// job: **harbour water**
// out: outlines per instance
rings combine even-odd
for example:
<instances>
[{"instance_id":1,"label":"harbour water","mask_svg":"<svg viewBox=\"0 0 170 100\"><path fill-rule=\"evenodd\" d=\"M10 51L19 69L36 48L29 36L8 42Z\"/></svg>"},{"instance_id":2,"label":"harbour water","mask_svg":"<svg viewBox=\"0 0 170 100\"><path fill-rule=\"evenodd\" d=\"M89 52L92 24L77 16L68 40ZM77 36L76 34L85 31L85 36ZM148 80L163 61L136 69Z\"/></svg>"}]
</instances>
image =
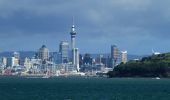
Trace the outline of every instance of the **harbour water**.
<instances>
[{"instance_id":1,"label":"harbour water","mask_svg":"<svg viewBox=\"0 0 170 100\"><path fill-rule=\"evenodd\" d=\"M163 79L141 78L114 78L112 79L108 78L76 77L59 77L49 78L19 77L7 77L1 76L0 79L0 100L170 100L170 79Z\"/></svg>"}]
</instances>

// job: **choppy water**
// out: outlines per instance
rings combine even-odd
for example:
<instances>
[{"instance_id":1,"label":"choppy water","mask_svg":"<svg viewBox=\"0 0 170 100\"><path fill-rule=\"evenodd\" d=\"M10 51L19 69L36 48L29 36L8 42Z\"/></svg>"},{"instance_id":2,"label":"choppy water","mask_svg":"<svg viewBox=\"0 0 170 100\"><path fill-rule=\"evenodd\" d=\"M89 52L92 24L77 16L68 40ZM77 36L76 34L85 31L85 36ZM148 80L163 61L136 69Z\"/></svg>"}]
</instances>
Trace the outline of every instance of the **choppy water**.
<instances>
[{"instance_id":1,"label":"choppy water","mask_svg":"<svg viewBox=\"0 0 170 100\"><path fill-rule=\"evenodd\" d=\"M123 78L116 78L112 79L106 78L94 78L72 77L59 77L46 79L38 78L33 78L13 77L0 77L0 100L170 100L170 79L162 79L158 80L149 78L147 79L138 78L133 79Z\"/></svg>"}]
</instances>

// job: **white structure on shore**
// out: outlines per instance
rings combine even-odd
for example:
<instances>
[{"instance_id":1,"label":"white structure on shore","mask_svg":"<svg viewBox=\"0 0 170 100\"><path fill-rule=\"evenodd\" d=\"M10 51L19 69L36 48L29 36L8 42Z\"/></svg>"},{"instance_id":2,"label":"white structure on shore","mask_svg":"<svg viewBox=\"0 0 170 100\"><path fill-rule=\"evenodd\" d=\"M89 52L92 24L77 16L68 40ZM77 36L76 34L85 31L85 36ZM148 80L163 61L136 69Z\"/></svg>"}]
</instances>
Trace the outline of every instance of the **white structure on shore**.
<instances>
[{"instance_id":1,"label":"white structure on shore","mask_svg":"<svg viewBox=\"0 0 170 100\"><path fill-rule=\"evenodd\" d=\"M154 55L158 55L162 53L158 52L155 52L152 48L152 54Z\"/></svg>"}]
</instances>

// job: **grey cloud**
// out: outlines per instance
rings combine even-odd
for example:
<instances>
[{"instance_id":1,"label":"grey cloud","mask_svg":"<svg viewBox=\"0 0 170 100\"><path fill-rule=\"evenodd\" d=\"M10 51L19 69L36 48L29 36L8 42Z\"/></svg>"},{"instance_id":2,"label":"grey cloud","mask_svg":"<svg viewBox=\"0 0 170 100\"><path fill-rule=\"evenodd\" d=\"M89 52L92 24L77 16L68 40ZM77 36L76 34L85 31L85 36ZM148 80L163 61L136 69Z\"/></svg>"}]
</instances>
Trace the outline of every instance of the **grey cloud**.
<instances>
[{"instance_id":1,"label":"grey cloud","mask_svg":"<svg viewBox=\"0 0 170 100\"><path fill-rule=\"evenodd\" d=\"M100 1L96 0L60 0L62 1L54 0L0 0L0 37L7 37L9 36L17 38L16 36L22 37L27 36L33 38L37 35L42 35L44 38L46 35L56 37L56 41L62 40L62 38L66 39L70 38L69 34L70 28L72 21L71 21L73 14L75 17L75 22L78 35L80 43L77 45L82 48L81 44L90 43L92 48L94 44L98 47L104 47L108 41L108 45L117 42L121 46L127 47L128 51L134 52L135 46L139 45L143 41L151 43L155 43L154 45L156 46L155 42L161 39L168 40L170 29L169 30L170 24L170 6L168 5L170 1L166 0L165 1L155 0L101 0ZM136 51L141 53L141 52L145 53L148 51L144 50L145 51ZM153 44L148 44L147 48ZM47 40L51 37L47 37L49 38L46 38ZM162 45L160 42L158 45ZM35 46L31 47L35 49ZM95 51L94 49L90 51ZM167 42L161 42L166 43ZM127 45L124 44L127 43ZM105 51L105 49L102 50Z\"/></svg>"}]
</instances>

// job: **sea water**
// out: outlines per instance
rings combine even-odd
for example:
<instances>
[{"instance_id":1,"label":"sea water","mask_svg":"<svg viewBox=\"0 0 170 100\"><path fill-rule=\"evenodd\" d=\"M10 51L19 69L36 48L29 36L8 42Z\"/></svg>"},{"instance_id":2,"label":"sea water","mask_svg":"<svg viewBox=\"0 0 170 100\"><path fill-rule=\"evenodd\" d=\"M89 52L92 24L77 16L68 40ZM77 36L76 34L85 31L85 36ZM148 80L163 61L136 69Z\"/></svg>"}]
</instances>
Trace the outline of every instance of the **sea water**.
<instances>
[{"instance_id":1,"label":"sea water","mask_svg":"<svg viewBox=\"0 0 170 100\"><path fill-rule=\"evenodd\" d=\"M107 78L85 77L55 77L51 78L25 77L7 77L1 76L0 79L0 100L170 100L170 79L160 79L158 80L154 78Z\"/></svg>"}]
</instances>

